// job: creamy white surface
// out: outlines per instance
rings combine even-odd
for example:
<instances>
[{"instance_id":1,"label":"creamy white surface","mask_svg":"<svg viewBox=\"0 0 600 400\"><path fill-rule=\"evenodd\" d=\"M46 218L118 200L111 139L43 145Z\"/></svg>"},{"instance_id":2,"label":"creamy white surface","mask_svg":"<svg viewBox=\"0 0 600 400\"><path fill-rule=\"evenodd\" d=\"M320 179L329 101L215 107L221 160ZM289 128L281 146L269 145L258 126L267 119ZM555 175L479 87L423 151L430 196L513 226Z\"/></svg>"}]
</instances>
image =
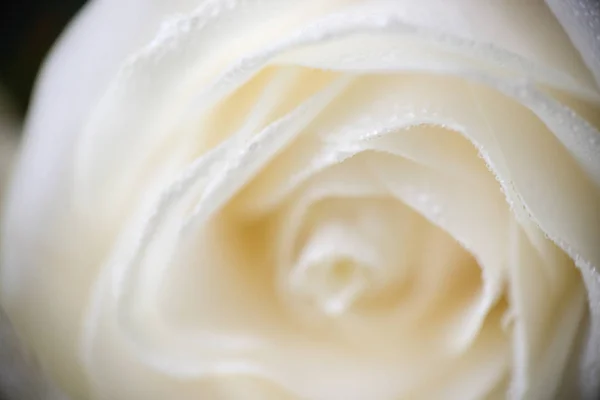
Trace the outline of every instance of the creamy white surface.
<instances>
[{"instance_id":1,"label":"creamy white surface","mask_svg":"<svg viewBox=\"0 0 600 400\"><path fill-rule=\"evenodd\" d=\"M190 1L154 2L105 0L92 3L71 27L46 67L27 126L28 139L5 214L2 250L2 298L23 336L73 398L124 399L202 398L215 399L308 399L495 398L544 399L578 386L582 397L597 391L599 350L579 335L586 326L597 327L600 244L600 101L596 68L577 38L574 45L544 2L448 1ZM566 375L567 364L584 372Z\"/></svg>"}]
</instances>

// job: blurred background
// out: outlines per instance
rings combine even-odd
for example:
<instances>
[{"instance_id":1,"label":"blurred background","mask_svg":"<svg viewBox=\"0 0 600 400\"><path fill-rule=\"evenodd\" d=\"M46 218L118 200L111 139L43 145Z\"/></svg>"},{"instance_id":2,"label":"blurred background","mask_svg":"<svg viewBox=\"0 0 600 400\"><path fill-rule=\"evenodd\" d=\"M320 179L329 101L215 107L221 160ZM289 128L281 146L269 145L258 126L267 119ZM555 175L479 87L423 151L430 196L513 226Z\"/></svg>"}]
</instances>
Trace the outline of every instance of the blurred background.
<instances>
[{"instance_id":1,"label":"blurred background","mask_svg":"<svg viewBox=\"0 0 600 400\"><path fill-rule=\"evenodd\" d=\"M21 118L25 115L29 101L33 84L41 63L49 50L68 22L86 1L82 0L8 0L0 3L0 89L5 92L3 96L17 118Z\"/></svg>"}]
</instances>

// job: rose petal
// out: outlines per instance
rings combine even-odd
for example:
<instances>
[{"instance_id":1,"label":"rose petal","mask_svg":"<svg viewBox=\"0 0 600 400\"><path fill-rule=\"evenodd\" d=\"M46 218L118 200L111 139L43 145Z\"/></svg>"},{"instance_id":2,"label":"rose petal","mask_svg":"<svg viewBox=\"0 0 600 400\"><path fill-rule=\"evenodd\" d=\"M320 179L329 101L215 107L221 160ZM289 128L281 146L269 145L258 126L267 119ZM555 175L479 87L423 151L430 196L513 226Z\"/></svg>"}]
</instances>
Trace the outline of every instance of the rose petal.
<instances>
[{"instance_id":1,"label":"rose petal","mask_svg":"<svg viewBox=\"0 0 600 400\"><path fill-rule=\"evenodd\" d=\"M566 1L552 0L546 0L546 2L567 33L583 59L590 70L594 75L597 86L600 86L600 9L598 3L593 0L570 0Z\"/></svg>"}]
</instances>

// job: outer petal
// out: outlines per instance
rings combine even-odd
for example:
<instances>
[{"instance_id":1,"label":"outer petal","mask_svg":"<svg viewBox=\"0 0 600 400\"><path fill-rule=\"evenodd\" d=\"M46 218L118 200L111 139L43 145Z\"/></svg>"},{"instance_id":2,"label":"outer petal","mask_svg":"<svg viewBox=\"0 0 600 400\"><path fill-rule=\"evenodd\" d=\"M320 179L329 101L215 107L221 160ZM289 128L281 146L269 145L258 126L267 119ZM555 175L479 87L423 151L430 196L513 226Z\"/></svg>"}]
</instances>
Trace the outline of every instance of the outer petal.
<instances>
[{"instance_id":1,"label":"outer petal","mask_svg":"<svg viewBox=\"0 0 600 400\"><path fill-rule=\"evenodd\" d=\"M545 0L567 33L595 78L597 84L600 88L600 3L594 0ZM588 290L589 301L591 310L591 326L587 334L588 340L585 350L581 357L579 369L581 373L581 387L586 398L593 398L600 390L600 274L597 269L582 269Z\"/></svg>"},{"instance_id":2,"label":"outer petal","mask_svg":"<svg viewBox=\"0 0 600 400\"><path fill-rule=\"evenodd\" d=\"M85 264L73 261L74 252L82 256L97 238L88 236L78 242L74 238L76 227L64 221L70 206L67 202L70 196L71 152L84 120L126 57L152 37L167 14L189 11L203 0L148 1L144 0L97 0L89 3L67 30L53 51L42 71L25 128L25 145L15 172L13 184L8 193L1 234L3 240L0 252L2 302L14 320L17 330L23 333L38 329L40 300L49 306L47 318L41 322L49 332L48 344L63 334L72 339L73 348L52 349L45 346L41 362L46 363L51 359L73 358L80 322L75 320L86 303L87 289L95 273L93 261ZM56 302L47 304L48 291L41 295L37 290L52 280L60 280L61 291L52 292ZM52 371L64 378L70 375L75 378L79 372L75 369L69 371ZM53 260L59 260L62 269L58 271L49 265ZM76 266L78 273L62 273L72 266ZM9 158L0 154L0 165ZM59 362L52 365L74 365Z\"/></svg>"},{"instance_id":3,"label":"outer petal","mask_svg":"<svg viewBox=\"0 0 600 400\"><path fill-rule=\"evenodd\" d=\"M546 2L553 12L567 33L595 78L597 85L600 86L600 3L594 0L546 0Z\"/></svg>"},{"instance_id":4,"label":"outer petal","mask_svg":"<svg viewBox=\"0 0 600 400\"><path fill-rule=\"evenodd\" d=\"M30 219L39 226L40 214L46 214L48 205L57 196L63 199L67 184L64 180L68 175L69 153L87 116L127 56L149 40L154 35L165 15L186 11L203 0L146 1L142 0L100 0L89 3L63 35L42 70L26 125L26 145L16 176L12 198L19 198L19 205L15 200L9 214L13 216L26 209ZM14 216L21 222L22 216Z\"/></svg>"}]
</instances>

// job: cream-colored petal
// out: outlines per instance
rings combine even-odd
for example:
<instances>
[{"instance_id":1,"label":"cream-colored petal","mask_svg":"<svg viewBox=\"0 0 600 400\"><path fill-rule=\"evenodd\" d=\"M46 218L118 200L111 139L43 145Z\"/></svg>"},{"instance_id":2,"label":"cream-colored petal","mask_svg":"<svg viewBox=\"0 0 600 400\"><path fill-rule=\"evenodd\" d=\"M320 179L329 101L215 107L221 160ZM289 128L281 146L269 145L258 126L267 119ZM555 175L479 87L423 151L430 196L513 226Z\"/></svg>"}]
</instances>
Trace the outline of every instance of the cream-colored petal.
<instances>
[{"instance_id":1,"label":"cream-colored petal","mask_svg":"<svg viewBox=\"0 0 600 400\"><path fill-rule=\"evenodd\" d=\"M81 143L78 164L83 182L89 179L106 189L102 175L108 173L92 169L99 163L96 157L112 157L112 164L121 166L122 181L132 178L150 152L184 121L203 112L258 70L273 57L291 48L366 31L393 32L406 26L411 17L418 17L421 26L408 25L414 36L426 28L440 27L437 20L441 14L434 14L429 18L423 18L422 9L404 1L402 6L390 7L390 2L380 1L348 7L348 2L322 2L300 7L298 2L275 3L260 1L231 6L227 3L209 4L174 24L138 55L132 66L126 67L94 114ZM525 59L517 53L502 53L501 46L530 55L521 47L522 42L490 28L512 18L520 18L521 11L536 14L543 22L543 34L527 35L533 39L529 51L543 59L533 63L552 65L570 60L571 66L561 65L557 67L576 79L585 76L586 70L576 57L564 57L569 53L568 40L551 27L557 23L545 7L520 8L511 6L499 8L501 12L488 4L480 8L479 2L466 1L442 18L444 31L438 37L438 41L448 38L446 46L470 46L470 41L458 39L461 34L474 37L477 19L468 19L466 15L479 9L489 17L483 32L489 33L489 39L499 43L499 50L481 51L480 57L499 57L503 62L522 63ZM227 43L239 36L230 34L242 30L249 32L244 36L243 51L232 52L241 47L241 43L233 46ZM251 12L261 12L261 24L269 29L253 29L253 20L246 17ZM122 153L134 148L139 156L124 163ZM127 114L121 112L123 103L136 105L137 114L129 106ZM220 45L216 45L212 39L207 48L207 38L219 37ZM431 7L443 7L443 3L432 0ZM517 29L527 29L527 24L515 23ZM166 76L178 76L176 86ZM269 41L273 36L284 37L281 41ZM175 97L179 103L164 103ZM319 21L320 16L328 13L333 14ZM140 117L140 111L153 118ZM219 76L224 79L210 83ZM331 12L339 9L344 11L339 13ZM277 36L271 33L277 28Z\"/></svg>"},{"instance_id":2,"label":"cream-colored petal","mask_svg":"<svg viewBox=\"0 0 600 400\"><path fill-rule=\"evenodd\" d=\"M353 185L344 185L350 187L371 187L370 191L363 193L375 195L381 192L381 187L386 187L395 195L435 223L447 230L478 257L483 265L486 277L486 293L482 298L481 309L472 311L485 318L485 310L494 304L502 285L503 268L502 259L504 236L493 234L502 230L508 211L502 196L490 174L485 175L475 185L479 193L474 197L470 189L473 182L463 183L449 179L443 175L409 163L404 163L389 155L381 154L369 154L369 158L354 157L333 168L341 169L348 163L348 171L360 171L357 167L366 169L371 173L365 176L364 172L347 174L349 182L357 182ZM307 193L314 193L318 196L327 196L329 184L327 179L320 183L318 174L311 185L322 190L308 189ZM297 221L302 220L302 214L294 216L287 225L282 241L293 239ZM473 332L466 336L471 338L477 331L480 322L474 322ZM370 149L368 141L363 148L358 147L355 151L362 151ZM335 162L336 158L325 155L321 159ZM275 170L282 171L285 165L275 164ZM455 139L461 140L456 133L444 132L448 135L455 135ZM289 162L289 156L284 154L281 159ZM294 176L295 171L287 170L290 176ZM311 195L309 201L319 199ZM373 185L370 181L380 178ZM331 193L341 193L334 189ZM395 133L388 133L392 138ZM303 166L303 172L308 170Z\"/></svg>"},{"instance_id":3,"label":"cream-colored petal","mask_svg":"<svg viewBox=\"0 0 600 400\"><path fill-rule=\"evenodd\" d=\"M285 353L294 349L305 352L311 351L315 352L315 356L308 359L328 360L327 362L332 363L331 369L340 368L340 378L360 373L363 377L365 365L362 361L358 364L343 362L339 354L323 355L330 351L312 342L308 347L301 344L302 340L291 346L283 344L275 350L266 350L256 353L256 348L260 349L270 345L261 341L250 340L249 342L243 340L238 342L226 335L220 339L224 347L212 341L208 342L201 336L194 338L195 334L191 335L187 340L183 340L186 336L174 335L173 328L165 326L163 321L152 316L154 307L148 307L155 301L153 294L156 294L159 286L155 286L160 282L161 273L157 274L149 270L145 270L137 279L134 274L129 277L136 285L141 284L142 292L142 297L138 297L130 290L126 290L127 295L125 299L130 298L134 302L114 303L129 306L133 306L130 320L124 326L128 327L127 331L122 331L125 335L123 339L137 357L152 366L171 374L183 374L183 376L192 376L219 373L251 373L271 376L277 370L276 382L283 382L284 386L292 388L294 392L301 393L304 385L294 381L288 382L291 377L296 375L299 371L294 372L288 368L301 368L303 376L315 368L313 366L289 365L289 359L301 363L302 359L296 359L295 355ZM87 345L88 367L93 372L98 368L98 356L94 350L102 341L108 340L99 335L105 323L104 318L109 317L117 310L112 310L110 303L104 304L104 300L110 300L105 297L108 293L104 292L108 287L99 286L97 294L100 296L92 315L97 319L95 324L89 326L89 333ZM374 388L379 388L383 394L387 391L394 392L401 390L400 387L390 387L391 382L388 374L378 377L376 384L369 378L365 378L363 382L356 382L361 388L346 388L349 397L351 394L358 399L368 394L372 397ZM148 249L147 260L161 264L170 260L163 258L171 252L165 248L165 240L160 240L162 248L157 254L150 246ZM170 236L177 236L177 219L182 222L188 207L184 206L178 210L179 215L172 226L166 225L164 230L155 239L163 237L166 239ZM334 376L326 382L319 382L323 389L313 393L312 396L327 396L327 393L334 393L333 390L339 390L339 384ZM229 185L228 180L224 180L218 185L210 185L207 187L215 187L213 193L223 193L219 196L225 196L219 202L227 199L227 192L221 192ZM234 351L241 352L236 356L232 354L230 358L221 353L220 355L214 354L210 358L206 351L210 353L216 349L227 352L227 348ZM406 175L415 176L415 180L425 184L429 182L421 176L414 175L414 169ZM271 358L276 354L284 355L287 364L279 365L278 358ZM372 169L379 171L385 171L389 166L380 166L373 164ZM501 194L497 190L497 196L501 205L505 206ZM202 218L189 227L199 227L198 223L205 219ZM425 373L426 369L416 369L414 373ZM268 138L268 129L264 135L259 135L258 138ZM372 161L376 163L385 155L380 155ZM251 158L255 162L265 162L266 160ZM122 336L118 327L114 332L119 336ZM389 367L391 372L400 373L393 367ZM164 268L157 264L154 268L158 268L157 272ZM404 170L396 166L392 166L393 170ZM246 351L250 351L251 356L244 356ZM207 348L208 343L218 347ZM402 385L414 386L407 381ZM484 298L488 299L493 298L488 294ZM97 373L93 373L100 376L107 372ZM332 344L328 342L326 348L330 348ZM245 170L252 175L252 169ZM237 174L233 174L229 177L235 178ZM229 181L234 185L236 179ZM207 206L211 206L212 202L207 202ZM394 160L398 157L389 155ZM371 369L370 363L365 366ZM230 169L232 173L238 169ZM426 206L425 211L431 212ZM202 206L198 211L203 212ZM279 124L274 127L285 126ZM467 352L465 358L471 353ZM215 211L219 209L217 204ZM286 341L285 336L281 340ZM241 158L245 157L243 152ZM410 194L407 199L411 199ZM342 369L341 365L346 365ZM387 186L390 183L386 181ZM220 179L217 174L216 178ZM275 341L275 345L279 342Z\"/></svg>"},{"instance_id":4,"label":"cream-colored petal","mask_svg":"<svg viewBox=\"0 0 600 400\"><path fill-rule=\"evenodd\" d=\"M156 358L147 353L140 355L131 352L133 343L109 325L99 324L100 338L93 345L98 355L90 370L103 393L117 397L129 395L135 397L148 394L149 398L160 398L160 393L176 387L184 393L194 381L196 385L195 395L210 393L202 386L206 379L235 375L257 376L273 380L300 398L328 399L339 396L350 399L370 399L374 394L380 398L392 398L404 395L408 396L419 388L434 386L432 376L445 377L449 370L460 375L448 378L455 383L468 388L474 373L482 373L482 387L470 387L484 392L495 387L483 387L486 381L499 381L504 375L507 358L506 340L499 328L499 319L494 325L485 328L472 349L464 358L439 360L426 350L426 343L412 344L412 351L406 349L400 366L396 356L391 358L370 356L366 353L353 356L349 348L338 348L332 343L307 342L303 340L272 342L270 351L255 354L247 358L241 355L232 358L219 354L212 366L207 366L213 356L205 350L198 352L198 346L188 343L181 353L175 352L171 347L162 358ZM121 371L114 368L115 363L124 367ZM164 374L154 375L153 369L160 370ZM111 355L107 357L107 349L111 349Z\"/></svg>"},{"instance_id":5,"label":"cream-colored petal","mask_svg":"<svg viewBox=\"0 0 600 400\"><path fill-rule=\"evenodd\" d=\"M506 153L498 153L499 145L506 146L510 137L514 134L519 136L514 138L515 143L523 143L525 122L532 124L539 124L537 128L532 127L526 131L535 142L545 146L539 149L553 149L559 154L564 151L553 142L552 135L532 116L528 116L526 109L519 109L517 105L513 106L507 103L509 100L482 88L468 87L466 91L461 92L459 86L443 86L442 80L438 81L439 86L434 90L435 94L427 91L426 87L433 89L433 86L416 84L414 92L408 85L400 85L394 87L390 78L386 77L385 88L376 86L375 80L368 81L373 93L379 95L380 103L370 103L368 92L363 89L359 91L360 83L356 84L353 89L361 93L362 113L358 105L354 109L350 101L340 101L340 110L337 114L334 108L327 115L328 119L323 124L322 129L317 131L323 132L326 145L322 145L325 150L320 155L318 151L319 141L307 139L303 142L299 142L298 160L296 162L292 153L284 154L278 162L278 167L276 171L267 171L268 175L264 178L259 179L261 190L248 191L252 200L254 192L262 196L253 200L257 205L265 201L272 207L272 201L284 195L262 190L272 187L281 190L287 186L291 189L296 185L292 182L301 182L304 176L315 173L310 171L314 168L319 169L328 164L335 163L340 159L347 158L361 146L360 141L352 142L351 140L382 137L393 139L393 134L388 127L382 127L372 130L373 125L378 126L394 119L412 118L418 121L422 116L415 117L415 113L408 105L416 107L417 112L422 112L420 106L443 121L454 116L453 124L455 128L463 131L467 136L471 136L476 139L478 143L484 143L483 151L488 152L486 161L499 173L503 171L496 166L513 169L518 179L527 179L528 173L537 175L528 179L530 183L515 187L505 187L506 194L513 197L516 189L525 188L521 195L531 193L531 190L538 187L540 183L559 179L567 185L571 185L573 193L548 193L546 199L535 203L538 207L543 205L551 199L557 201L562 197L573 195L570 199L563 199L560 207L554 206L552 212L563 212L571 214L571 216L562 218L561 222L576 223L577 209L573 208L568 204L576 204L580 207L587 204L589 210L579 215L587 217L586 223L582 219L580 226L584 229L595 229L597 225L590 223L589 218L596 215L593 210L598 203L595 199L593 184L586 184L583 172L578 172L576 167L568 166L568 157L558 161L565 164L560 170L566 174L573 174L571 178L563 178L559 175L549 176L542 176L549 168L546 163L551 160L555 161L557 156L551 158L531 157L522 156L521 162L536 163L527 167L519 167L515 162L519 159L509 159L510 163L507 163L505 154L516 158L519 154L519 147L506 148ZM544 243L547 239L537 233L538 228L528 221L526 215L522 215L528 237L536 248L538 253L537 257L542 257L549 270L538 271L548 279L546 285L552 288L552 293L556 293L557 284L560 288L561 277L560 268L570 268L555 264L564 258L559 251L549 250L549 246ZM510 125L502 128L502 137L497 136L495 140L484 135L492 133L489 129L498 129L506 125ZM479 94L485 92L490 100L503 101L502 106L492 106L493 103L487 103ZM470 108L461 109L457 96L466 93L465 105L471 105ZM468 96L476 93L480 106L475 106L469 101ZM444 106L436 101L445 96L451 96L456 103L451 103L449 98ZM495 110L503 107L507 110L507 114L503 115L504 110L487 119L488 114L495 114L487 110ZM597 235L591 234L590 238L582 236L573 243L584 243L586 239L597 238ZM390 168L377 168L374 170L397 171L401 169L389 167ZM550 223L556 219L549 215L542 220ZM385 103L392 110L383 115L380 111L386 109ZM385 93L394 93L394 98L385 99ZM410 97L410 101L403 103L401 99L405 95ZM288 182L278 180L284 176L292 177ZM521 197L508 198L514 202L521 202ZM363 148L373 148L367 140ZM388 152L393 148L388 145L382 148ZM307 154L312 154L314 158L307 162ZM481 114L473 114L472 109L479 109ZM424 182L423 177L416 177L416 182ZM377 104L380 112L376 112L378 107L372 107L368 104ZM476 120L483 114L486 118L485 120ZM581 190L587 191L588 195L577 193ZM458 204L469 204L462 199ZM512 210L518 211L519 206L515 205ZM351 99L360 97L355 95L347 97ZM336 143L339 147L331 146L327 147L332 143ZM446 108L451 104L452 112ZM423 102L418 100L423 95ZM343 127L336 131L336 126ZM548 187L540 186L545 191ZM496 255L503 252L496 250ZM295 163L301 159L303 163ZM339 148L344 143L346 147ZM423 153L419 155L422 161ZM314 167L307 169L306 165ZM593 245L588 250L594 250ZM449 83L446 78L445 85ZM465 225L461 222L458 226ZM413 79L411 84L417 81ZM435 187L441 187L436 183ZM530 367L534 370L538 367ZM302 152L305 148L307 153ZM568 183L569 179L574 181ZM402 108L404 103L406 108ZM489 104L490 108L485 107ZM390 141L386 143L394 143Z\"/></svg>"},{"instance_id":6,"label":"cream-colored petal","mask_svg":"<svg viewBox=\"0 0 600 400\"><path fill-rule=\"evenodd\" d=\"M517 222L513 220L509 226L508 263L510 277L509 290L513 319L513 380L510 394L514 398L545 398L555 393L563 375L569 351L573 347L579 325L584 312L585 300L580 289L581 283L578 271L574 268L573 261L561 256L555 265L545 263L526 238ZM549 274L544 269L554 269L554 273L559 275L554 282L546 278Z\"/></svg>"},{"instance_id":7,"label":"cream-colored petal","mask_svg":"<svg viewBox=\"0 0 600 400\"><path fill-rule=\"evenodd\" d=\"M306 19L336 5L338 1L312 3L308 8L303 2L262 0L245 2L227 1L208 1L201 4L194 12L181 15L165 24L154 39L129 59L112 82L91 114L77 143L76 164L78 191L82 201L91 202L98 194L108 206L118 207L123 199L115 196L143 174L154 154L180 136L180 130L191 124L201 125L203 117L220 101L248 80L258 69L246 63L228 74L224 74L229 65L250 53L265 47L272 39L296 28ZM212 132L200 132L205 137ZM259 20L253 15L262 15Z\"/></svg>"},{"instance_id":8,"label":"cream-colored petal","mask_svg":"<svg viewBox=\"0 0 600 400\"><path fill-rule=\"evenodd\" d=\"M326 286L322 288L326 297L336 298L335 294L340 291L350 296L342 309L336 312L346 311L352 313L354 304L396 290L414 267L416 252L414 247L419 241L414 237L421 221L417 214L393 199L374 196L374 192L366 197L347 197L338 191L333 192L316 176L314 184L306 188L298 199L293 199L289 208L280 215L278 243L280 251L293 250L292 254L283 254L278 265L281 296L293 305L299 303L294 290L295 276L306 277L307 281L301 281L300 288L310 292L311 288L319 289L322 278L336 279L331 287ZM352 275L339 277L322 266L319 261L326 261L328 257L352 262ZM347 175L348 179L345 186L357 188L364 187L365 182L357 182L357 176ZM317 280L316 285L312 285L311 270ZM325 277L320 276L319 272L325 272ZM319 310L307 310L315 314Z\"/></svg>"},{"instance_id":9,"label":"cream-colored petal","mask_svg":"<svg viewBox=\"0 0 600 400\"><path fill-rule=\"evenodd\" d=\"M391 192L405 203L417 210L429 220L446 230L478 259L482 269L484 287L479 306L473 310L473 327L463 323L462 328L467 332L463 338L457 338L457 346L461 348L463 340L469 342L476 334L485 317L487 311L497 300L500 295L504 279L501 251L503 237L497 234L505 224L507 209L499 192L486 193L483 187L476 186L482 191L473 195L467 186L455 181L449 181L426 170L407 165L382 155L374 157L370 154L368 164L371 171Z\"/></svg>"},{"instance_id":10,"label":"cream-colored petal","mask_svg":"<svg viewBox=\"0 0 600 400\"><path fill-rule=\"evenodd\" d=\"M182 176L181 182L177 182L163 194L155 211L150 209L149 220L144 215L144 210L140 210L140 219L133 221L132 231L121 239L121 245L117 247L111 263L97 286L96 296L90 311L85 342L86 347L91 346L97 333L94 327L101 322L98 320L102 302L112 300L106 297L105 289L112 287L117 303L125 307L114 317L119 325L129 321L128 315L144 314L155 309L153 305L159 300L156 296L161 286L162 277L169 265L170 258L176 247L182 233L189 235L193 232L190 228L198 229L198 223L205 221L206 214L202 215L195 228L191 226L182 232L191 205L199 199L205 206L199 210L204 214L207 206L211 208L209 214L218 207L221 200L209 201L214 193L222 196L231 188L223 187L223 182L228 185L238 184L239 180L230 180L230 174L226 174L227 180L222 181L221 176L211 176L210 172L215 163L238 162L237 166L232 164L226 165L226 172L239 172L239 162L246 160L258 162L266 157L259 159L252 157L252 149L256 150L256 146L249 146L252 142L247 144L247 150L239 155L240 159L227 159L233 155L238 156L237 147L233 147L234 153L227 146L218 148L201 159ZM303 107L300 107L286 118L268 127L258 138L269 139L275 135L285 143L285 138L294 135L330 101L331 96L343 89L345 83L340 81L315 97ZM149 265L140 273L136 264L141 262ZM138 254L130 252L137 241ZM130 271L127 263L131 263L135 268ZM216 179L217 185L206 179ZM135 317L131 322L134 327L137 322ZM270 146L277 145L268 140ZM179 205L173 202L179 199ZM140 228L136 223L144 224ZM229 142L235 146L236 142ZM262 154L268 157L269 153Z\"/></svg>"}]
</instances>

